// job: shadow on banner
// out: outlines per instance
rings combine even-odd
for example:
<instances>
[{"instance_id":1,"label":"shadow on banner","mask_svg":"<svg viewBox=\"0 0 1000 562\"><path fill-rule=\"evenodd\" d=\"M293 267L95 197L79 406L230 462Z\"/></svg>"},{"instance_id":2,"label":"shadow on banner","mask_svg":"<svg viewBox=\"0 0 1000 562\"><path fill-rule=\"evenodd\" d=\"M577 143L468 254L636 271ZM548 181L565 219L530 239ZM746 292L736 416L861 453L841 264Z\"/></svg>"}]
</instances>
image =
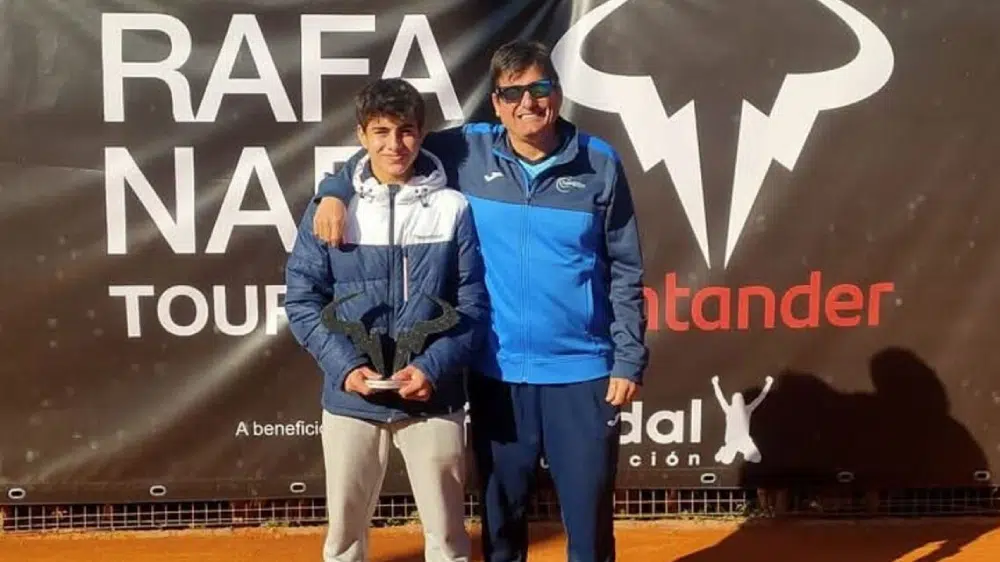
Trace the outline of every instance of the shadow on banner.
<instances>
[{"instance_id":1,"label":"shadow on banner","mask_svg":"<svg viewBox=\"0 0 1000 562\"><path fill-rule=\"evenodd\" d=\"M938 374L911 350L891 346L876 353L868 362L873 392L839 392L814 374L788 371L778 374L764 404L753 416L753 431L762 462L744 464L741 475L741 486L758 489L760 495L773 500L790 486L815 491L807 505L786 506L793 510L823 511L824 496L841 496L850 491L869 493L888 488L924 487L935 481L960 486L975 486L974 474L988 467L987 459L967 429L951 416L949 399ZM809 551L813 561L854 560L860 562L889 562L932 543L937 543L919 561L941 560L960 551L963 547L997 526L984 524L892 526L871 530L871 539L860 553L849 541L829 541L829 535L848 531L817 525L786 528L796 523L781 524L747 524L714 546L680 559L684 562L752 561L770 559L774 552ZM848 484L831 481L830 475L852 473L855 479ZM743 392L749 402L762 390L757 388ZM813 540L818 544L830 543L828 547L808 546Z\"/></svg>"}]
</instances>

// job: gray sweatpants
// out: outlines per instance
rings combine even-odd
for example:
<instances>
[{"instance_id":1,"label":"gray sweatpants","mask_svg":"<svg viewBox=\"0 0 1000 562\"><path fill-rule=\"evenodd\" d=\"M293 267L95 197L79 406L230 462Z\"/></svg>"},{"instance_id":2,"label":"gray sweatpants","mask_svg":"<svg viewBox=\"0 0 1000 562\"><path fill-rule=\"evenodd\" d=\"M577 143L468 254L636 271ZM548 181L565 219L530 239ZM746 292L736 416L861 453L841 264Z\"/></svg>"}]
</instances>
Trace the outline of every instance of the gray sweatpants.
<instances>
[{"instance_id":1,"label":"gray sweatpants","mask_svg":"<svg viewBox=\"0 0 1000 562\"><path fill-rule=\"evenodd\" d=\"M325 562L367 562L369 525L378 501L387 465L390 441L399 449L404 459L425 539L424 557L427 562L467 562L470 558L470 541L464 525L465 462L464 411L441 417L403 421L392 424L380 424L331 414L324 409L322 419L322 443L325 466L328 526L323 554Z\"/></svg>"}]
</instances>

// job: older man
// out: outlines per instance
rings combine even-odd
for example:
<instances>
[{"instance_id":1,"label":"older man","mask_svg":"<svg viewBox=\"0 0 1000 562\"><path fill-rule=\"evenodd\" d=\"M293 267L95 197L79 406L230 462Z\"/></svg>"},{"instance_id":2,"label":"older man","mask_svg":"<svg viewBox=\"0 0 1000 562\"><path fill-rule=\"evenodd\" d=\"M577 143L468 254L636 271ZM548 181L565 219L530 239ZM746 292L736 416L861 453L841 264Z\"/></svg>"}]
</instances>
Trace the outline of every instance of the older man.
<instances>
[{"instance_id":1,"label":"older man","mask_svg":"<svg viewBox=\"0 0 1000 562\"><path fill-rule=\"evenodd\" d=\"M531 41L515 41L498 48L492 59L492 106L502 125L476 123L429 134L423 146L442 160L451 184L461 190L470 203L485 265L486 284L492 308L490 333L468 384L473 445L480 481L484 527L484 558L490 562L524 561L528 554L526 510L540 456L546 458L560 503L568 538L568 559L577 562L609 562L614 560L613 495L618 459L619 409L634 398L648 360L641 279L643 268L632 198L620 158L605 141L582 132L559 115L563 95L546 46ZM318 237L336 245L344 228L344 206L355 194L349 180L357 155L338 173L322 181L313 229Z\"/></svg>"}]
</instances>

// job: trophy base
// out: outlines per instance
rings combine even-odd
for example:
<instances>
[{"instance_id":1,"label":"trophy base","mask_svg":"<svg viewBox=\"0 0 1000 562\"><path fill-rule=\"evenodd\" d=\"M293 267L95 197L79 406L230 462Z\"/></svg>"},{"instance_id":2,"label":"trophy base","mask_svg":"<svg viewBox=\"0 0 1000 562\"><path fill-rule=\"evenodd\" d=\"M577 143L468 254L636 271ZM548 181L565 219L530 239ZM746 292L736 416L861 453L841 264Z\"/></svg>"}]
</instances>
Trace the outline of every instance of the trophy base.
<instances>
[{"instance_id":1,"label":"trophy base","mask_svg":"<svg viewBox=\"0 0 1000 562\"><path fill-rule=\"evenodd\" d=\"M402 387L403 382L389 379L366 379L365 382L368 387L374 390L396 390Z\"/></svg>"}]
</instances>

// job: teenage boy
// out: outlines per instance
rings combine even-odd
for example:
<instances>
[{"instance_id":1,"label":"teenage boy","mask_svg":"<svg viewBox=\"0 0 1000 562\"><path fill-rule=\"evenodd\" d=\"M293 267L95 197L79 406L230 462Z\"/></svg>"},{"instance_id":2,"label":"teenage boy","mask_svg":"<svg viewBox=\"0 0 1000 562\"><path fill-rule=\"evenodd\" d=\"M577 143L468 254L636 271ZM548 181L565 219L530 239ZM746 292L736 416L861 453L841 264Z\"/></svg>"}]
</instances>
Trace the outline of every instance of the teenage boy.
<instances>
[{"instance_id":1,"label":"teenage boy","mask_svg":"<svg viewBox=\"0 0 1000 562\"><path fill-rule=\"evenodd\" d=\"M403 79L383 79L366 86L356 97L357 135L366 153L352 173L355 196L348 208L344 245L330 248L312 234L316 204L311 203L302 217L295 245L287 263L285 308L294 337L314 358L324 374L322 397L322 435L329 523L323 554L325 562L366 562L368 529L384 478L390 442L402 453L424 533L427 562L468 561L471 548L464 524L465 473L464 372L484 338L488 323L488 303L479 248L466 198L456 189L447 189L445 172L438 158L420 148L424 132L424 105L420 93ZM431 297L442 299L457 310L459 322L446 331L429 337L425 346L399 372L375 372L381 362L388 371L393 363L395 338L445 314ZM366 331L381 338L380 352L375 353L323 321L324 310L343 322L364 322Z\"/></svg>"}]
</instances>

